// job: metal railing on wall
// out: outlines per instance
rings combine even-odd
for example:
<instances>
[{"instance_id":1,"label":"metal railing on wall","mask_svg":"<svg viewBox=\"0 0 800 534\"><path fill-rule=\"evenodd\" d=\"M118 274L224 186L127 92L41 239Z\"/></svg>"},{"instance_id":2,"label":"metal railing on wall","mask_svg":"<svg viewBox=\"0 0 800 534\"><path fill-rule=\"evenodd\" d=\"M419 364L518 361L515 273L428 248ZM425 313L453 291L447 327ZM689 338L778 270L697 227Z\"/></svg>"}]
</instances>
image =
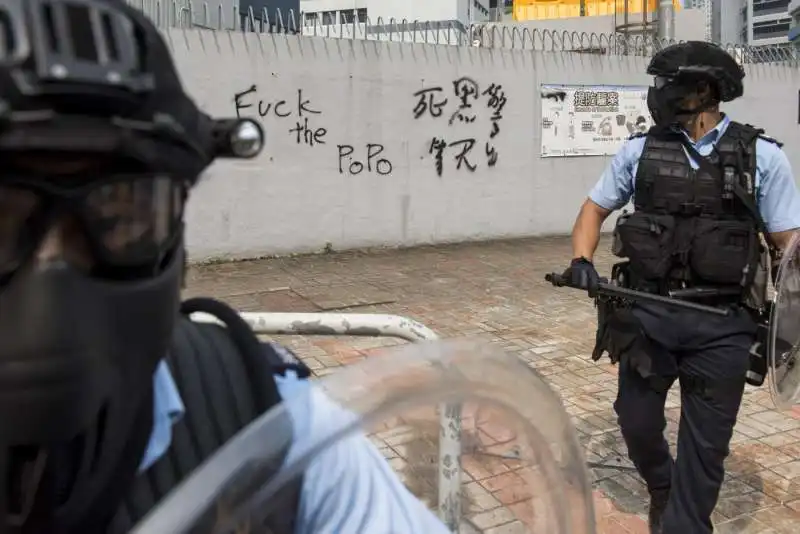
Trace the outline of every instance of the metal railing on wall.
<instances>
[{"instance_id":1,"label":"metal railing on wall","mask_svg":"<svg viewBox=\"0 0 800 534\"><path fill-rule=\"evenodd\" d=\"M395 315L331 313L262 313L242 312L241 315L257 335L304 335L390 337L402 339L408 342L421 342L438 340L437 334L426 326L411 319ZM461 504L461 406L457 404L446 404L439 407L438 514L449 530L455 534L459 534L462 511ZM220 323L217 319L207 314L197 313L191 317L196 321Z\"/></svg>"},{"instance_id":2,"label":"metal railing on wall","mask_svg":"<svg viewBox=\"0 0 800 534\"><path fill-rule=\"evenodd\" d=\"M643 35L627 36L611 33L593 33L532 29L513 23L490 23L465 25L457 21L443 21L431 22L359 17L358 10L342 10L336 15L275 10L239 10L236 0L222 0L218 3L194 2L187 0L126 0L129 4L143 11L161 28L198 28L222 31L232 31L279 34L340 39L356 39L487 48L625 56L648 56L675 42ZM756 46L735 44L721 45L742 64L761 63L782 63L800 66L800 51L789 43L783 44Z\"/></svg>"}]
</instances>

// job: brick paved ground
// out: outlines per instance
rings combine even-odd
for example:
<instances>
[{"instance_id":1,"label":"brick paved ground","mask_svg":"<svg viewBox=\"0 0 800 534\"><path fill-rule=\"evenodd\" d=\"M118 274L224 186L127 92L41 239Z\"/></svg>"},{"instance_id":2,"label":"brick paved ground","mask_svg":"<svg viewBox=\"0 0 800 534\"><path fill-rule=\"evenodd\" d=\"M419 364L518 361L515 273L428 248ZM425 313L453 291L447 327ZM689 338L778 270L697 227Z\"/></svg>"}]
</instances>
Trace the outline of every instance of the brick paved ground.
<instances>
[{"instance_id":1,"label":"brick paved ground","mask_svg":"<svg viewBox=\"0 0 800 534\"><path fill-rule=\"evenodd\" d=\"M588 357L593 343L594 311L591 302L579 293L551 287L542 280L546 271L561 269L570 252L565 238L545 238L516 241L424 248L399 251L353 252L204 266L190 269L187 293L220 297L243 311L268 311L390 313L411 317L431 327L443 337L470 337L498 342L540 372L561 397L576 426L588 460L630 466L611 406L615 393L615 369L605 363L595 364ZM800 532L800 414L774 412L766 389L748 390L735 431L725 484L715 515L718 534ZM465 505L471 523L479 530L492 533L521 532L519 520L529 520L528 492L520 478L526 468L519 462L476 453L477 448L505 447L502 436L490 436L486 420L473 413L465 419L465 442L477 442L462 460L467 474ZM646 491L636 473L596 468L592 472L596 511L601 533L645 533ZM393 341L367 338L291 337L280 340L294 347L319 377L365 357ZM375 436L376 441L399 472L407 472L413 467L435 464L435 420L430 413L409 425L388 430ZM433 472L426 476L407 476L409 487L424 498L433 498ZM674 444L679 414L678 398L673 391L668 404L668 439ZM597 258L602 272L610 268L611 256Z\"/></svg>"}]
</instances>

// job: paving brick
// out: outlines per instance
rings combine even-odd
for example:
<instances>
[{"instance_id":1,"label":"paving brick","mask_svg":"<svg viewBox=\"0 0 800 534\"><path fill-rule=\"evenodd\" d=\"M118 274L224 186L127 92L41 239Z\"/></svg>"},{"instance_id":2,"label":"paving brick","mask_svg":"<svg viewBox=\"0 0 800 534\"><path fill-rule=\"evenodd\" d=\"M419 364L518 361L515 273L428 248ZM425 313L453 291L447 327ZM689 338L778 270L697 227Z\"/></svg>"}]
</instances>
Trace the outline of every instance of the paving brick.
<instances>
[{"instance_id":1,"label":"paving brick","mask_svg":"<svg viewBox=\"0 0 800 534\"><path fill-rule=\"evenodd\" d=\"M185 296L217 296L243 311L319 312L330 309L358 313L388 313L410 317L448 338L471 338L495 344L534 368L560 396L573 422L587 461L607 464L590 470L598 534L646 534L647 493L636 472L617 470L630 466L612 406L616 393L616 368L606 360L593 363L589 357L594 341L595 311L591 301L579 292L554 288L543 280L545 273L562 270L571 253L567 238L542 238L398 250L359 251L191 267ZM714 518L718 534L780 534L800 532L800 411L775 412L767 388L747 388L726 466L726 478ZM463 411L462 446L464 533L514 534L545 519L546 502L535 498L545 480L533 465L509 458L510 451L525 450L506 416L468 404ZM427 502L436 502L438 416L431 406L387 420L373 428L372 440L414 493ZM394 339L320 336L270 336L296 351L320 378L403 342ZM667 398L667 437L674 454L680 413L680 397L677 385ZM609 240L602 239L597 265L602 272L610 271ZM568 506L576 514L579 506Z\"/></svg>"}]
</instances>

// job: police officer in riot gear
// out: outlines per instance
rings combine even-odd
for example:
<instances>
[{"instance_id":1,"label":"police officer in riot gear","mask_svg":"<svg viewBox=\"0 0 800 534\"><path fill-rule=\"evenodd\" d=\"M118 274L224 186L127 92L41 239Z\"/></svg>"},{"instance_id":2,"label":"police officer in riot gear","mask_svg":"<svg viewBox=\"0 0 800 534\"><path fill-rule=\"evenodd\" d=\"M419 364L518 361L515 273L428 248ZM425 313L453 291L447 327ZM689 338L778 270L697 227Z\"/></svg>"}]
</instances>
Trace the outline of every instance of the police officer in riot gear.
<instances>
[{"instance_id":1,"label":"police officer in riot gear","mask_svg":"<svg viewBox=\"0 0 800 534\"><path fill-rule=\"evenodd\" d=\"M282 347L260 343L236 312L209 299L179 302L185 263L183 216L189 191L216 157L253 157L264 143L256 124L213 120L198 109L181 86L167 46L155 27L139 12L119 0L4 0L0 5L0 335L0 533L79 534L124 532L241 428L291 394L304 402L284 421L294 429L292 447L309 447L308 439L336 428L347 414L321 394L310 395L307 369ZM447 532L443 525L411 495L363 435L328 449L304 471L304 478L282 495L279 509L258 532L288 533L378 531ZM228 326L192 323L187 314L197 311L212 313Z\"/></svg>"},{"instance_id":2,"label":"police officer in riot gear","mask_svg":"<svg viewBox=\"0 0 800 534\"><path fill-rule=\"evenodd\" d=\"M563 275L571 285L589 289L600 280L592 262L602 224L609 214L633 200L634 212L620 216L615 231L614 254L627 260L616 265L612 277L626 287L728 309L728 317L650 304L600 306L596 358L606 351L619 366L618 396L614 406L633 463L646 482L651 495L649 519L652 533L712 533L711 517L724 476L724 467L750 364L749 352L766 298L766 250L779 251L800 226L800 197L786 156L777 142L751 126L737 123L719 111L719 104L742 96L744 71L723 49L705 42L688 42L667 47L653 57L646 71L655 78L647 99L656 126L629 139L614 158L582 206L572 232L573 260ZM681 384L681 408L677 459L673 460L663 434L666 424L664 408L668 390L677 381Z\"/></svg>"}]
</instances>

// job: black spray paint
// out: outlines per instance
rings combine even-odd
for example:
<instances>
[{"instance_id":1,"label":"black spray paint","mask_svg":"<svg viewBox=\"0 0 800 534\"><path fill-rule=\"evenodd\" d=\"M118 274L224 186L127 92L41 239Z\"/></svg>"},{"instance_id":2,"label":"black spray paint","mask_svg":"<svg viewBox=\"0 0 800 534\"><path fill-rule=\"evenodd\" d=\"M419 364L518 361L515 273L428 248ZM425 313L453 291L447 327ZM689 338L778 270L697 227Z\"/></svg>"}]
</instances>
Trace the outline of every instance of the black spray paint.
<instances>
[{"instance_id":1,"label":"black spray paint","mask_svg":"<svg viewBox=\"0 0 800 534\"><path fill-rule=\"evenodd\" d=\"M500 133L504 109L509 101L501 85L492 83L482 92L479 83L469 77L462 77L451 82L456 109L447 114L447 123L449 127L457 123L468 125L475 123L480 114L481 100L491 113L488 118L490 123L488 135L484 148L486 165L491 168L498 164L498 152L493 143L493 139ZM434 137L429 144L428 153L433 156L434 164L437 174L441 177L445 169L445 157L452 157L456 171L463 169L473 173L477 168L480 155L472 152L479 140L475 137L467 137L456 140ZM416 120L428 116L433 119L438 119L445 115L446 108L450 100L441 86L434 86L417 91L412 95L417 101L411 112Z\"/></svg>"}]
</instances>

